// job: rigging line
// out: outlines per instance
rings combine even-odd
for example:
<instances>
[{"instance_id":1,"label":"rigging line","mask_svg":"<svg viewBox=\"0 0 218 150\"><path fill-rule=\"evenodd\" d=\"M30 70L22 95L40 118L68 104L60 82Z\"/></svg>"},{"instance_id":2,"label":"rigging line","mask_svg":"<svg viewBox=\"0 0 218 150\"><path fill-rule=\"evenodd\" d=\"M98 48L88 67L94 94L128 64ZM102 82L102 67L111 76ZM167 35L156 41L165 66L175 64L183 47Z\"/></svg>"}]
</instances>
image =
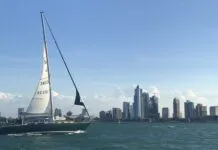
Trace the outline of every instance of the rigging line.
<instances>
[{"instance_id":1,"label":"rigging line","mask_svg":"<svg viewBox=\"0 0 218 150\"><path fill-rule=\"evenodd\" d=\"M45 15L43 13L43 17L45 18L45 21L51 34L57 48L62 59L62 61L63 61L68 73L70 77L72 82L73 82L74 86L75 87L77 92L78 92L77 86L76 85L71 74L67 65L64 58L62 53L57 42L55 37L52 31L47 19ZM83 102L83 105L90 119L90 116L87 109L86 108L85 104Z\"/></svg>"},{"instance_id":2,"label":"rigging line","mask_svg":"<svg viewBox=\"0 0 218 150\"><path fill-rule=\"evenodd\" d=\"M49 30L51 34L57 48L62 59L62 61L63 61L69 75L76 89L77 90L78 90L72 76L69 70L69 68L68 68L64 58L58 44L54 35L48 22L47 19L43 13L43 17L44 17Z\"/></svg>"}]
</instances>

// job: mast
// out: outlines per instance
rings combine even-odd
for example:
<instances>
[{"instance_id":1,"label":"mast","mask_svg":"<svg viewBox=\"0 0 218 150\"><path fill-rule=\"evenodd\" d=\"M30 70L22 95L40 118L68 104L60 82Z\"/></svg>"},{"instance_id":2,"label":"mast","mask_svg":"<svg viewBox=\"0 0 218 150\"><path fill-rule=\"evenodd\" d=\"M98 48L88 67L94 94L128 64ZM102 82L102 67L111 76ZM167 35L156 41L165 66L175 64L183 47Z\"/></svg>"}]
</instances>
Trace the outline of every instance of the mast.
<instances>
[{"instance_id":1,"label":"mast","mask_svg":"<svg viewBox=\"0 0 218 150\"><path fill-rule=\"evenodd\" d=\"M63 62L67 71L74 86L76 90L76 96L74 104L76 105L80 105L83 106L87 113L89 118L90 118L89 112L88 111L84 103L82 101L81 103L81 98L78 90L74 80L70 72L66 62L60 49L55 37L53 33L46 17L43 13L41 13L41 17L43 16L47 25L48 28L51 34L55 44L57 48ZM42 22L43 24L43 21Z\"/></svg>"},{"instance_id":2,"label":"mast","mask_svg":"<svg viewBox=\"0 0 218 150\"><path fill-rule=\"evenodd\" d=\"M44 26L43 13L45 12L41 11L43 12L40 12L41 18L42 27L43 37L43 41L46 54L47 63L48 65L47 64L48 78L49 90L49 94L50 96L49 97L51 109L51 113L50 111L51 115L50 113L52 120L53 118L53 111L52 100L51 85L50 78L49 63L48 56L47 47L45 35L45 30Z\"/></svg>"}]
</instances>

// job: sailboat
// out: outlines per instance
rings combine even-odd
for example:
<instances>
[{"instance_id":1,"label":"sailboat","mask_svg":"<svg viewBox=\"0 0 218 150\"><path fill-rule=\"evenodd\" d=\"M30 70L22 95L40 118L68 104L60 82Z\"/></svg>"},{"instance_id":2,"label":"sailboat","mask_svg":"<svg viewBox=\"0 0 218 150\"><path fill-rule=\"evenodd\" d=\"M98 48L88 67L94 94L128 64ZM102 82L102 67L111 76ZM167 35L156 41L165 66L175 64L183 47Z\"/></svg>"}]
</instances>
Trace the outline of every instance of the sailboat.
<instances>
[{"instance_id":1,"label":"sailboat","mask_svg":"<svg viewBox=\"0 0 218 150\"><path fill-rule=\"evenodd\" d=\"M34 133L53 133L68 132L80 130L84 130L91 124L91 120L87 109L85 105L82 101L77 87L70 72L66 62L60 49L53 33L46 17L43 12L40 12L42 25L43 39L43 57L41 77L32 99L25 113L23 113L20 123L15 124L11 125L7 124L0 127L0 134L11 134ZM48 54L47 47L44 24L46 24L51 34L55 44L61 57L75 89L76 95L74 104L84 107L85 110L88 115L89 119L68 119L60 121L55 120L53 114L52 95L50 75Z\"/></svg>"}]
</instances>

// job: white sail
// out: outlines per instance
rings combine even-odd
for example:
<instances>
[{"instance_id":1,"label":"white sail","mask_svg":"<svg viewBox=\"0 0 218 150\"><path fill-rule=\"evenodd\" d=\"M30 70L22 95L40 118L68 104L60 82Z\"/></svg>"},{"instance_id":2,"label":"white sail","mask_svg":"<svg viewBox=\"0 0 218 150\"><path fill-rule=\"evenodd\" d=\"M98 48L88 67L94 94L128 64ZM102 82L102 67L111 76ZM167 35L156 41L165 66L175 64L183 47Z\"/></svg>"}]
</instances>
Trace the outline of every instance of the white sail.
<instances>
[{"instance_id":1,"label":"white sail","mask_svg":"<svg viewBox=\"0 0 218 150\"><path fill-rule=\"evenodd\" d=\"M51 87L49 81L49 77L48 64L46 48L44 46L43 51L43 63L41 77L36 90L30 104L29 105L26 112L28 114L41 115L39 114L50 115L52 114L51 111L52 111L51 108L52 103L51 98Z\"/></svg>"}]
</instances>

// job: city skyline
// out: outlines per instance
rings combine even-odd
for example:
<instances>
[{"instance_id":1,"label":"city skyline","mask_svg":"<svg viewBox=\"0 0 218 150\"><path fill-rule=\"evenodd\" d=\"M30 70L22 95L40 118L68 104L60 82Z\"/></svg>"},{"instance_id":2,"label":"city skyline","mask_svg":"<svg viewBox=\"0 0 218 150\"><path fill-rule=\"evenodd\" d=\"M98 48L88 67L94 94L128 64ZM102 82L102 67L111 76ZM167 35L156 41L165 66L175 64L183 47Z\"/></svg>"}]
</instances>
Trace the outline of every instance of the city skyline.
<instances>
[{"instance_id":1,"label":"city skyline","mask_svg":"<svg viewBox=\"0 0 218 150\"><path fill-rule=\"evenodd\" d=\"M120 120L129 121L163 121L201 121L205 122L206 121L215 121L218 116L218 106L214 106L212 105L208 107L203 104L199 103L194 104L194 102L190 100L186 100L184 103L183 108L184 106L184 112L180 112L180 101L178 98L174 97L172 100L173 109L172 112L172 116L170 116L170 111L168 107L162 107L160 111L159 110L159 98L154 94L150 96L148 92L143 92L141 88L140 88L138 84L134 90L133 102L129 102L123 101L123 105L122 109L120 108L112 108L106 111L102 109L99 113L99 117L100 121L116 121ZM182 115L180 114L184 114L184 118ZM112 114L110 115L112 116L108 115L107 114Z\"/></svg>"},{"instance_id":2,"label":"city skyline","mask_svg":"<svg viewBox=\"0 0 218 150\"><path fill-rule=\"evenodd\" d=\"M117 107L115 108L111 108L107 110L108 112L112 111L112 120L121 120L119 119L128 120L144 120L148 119L157 120L161 118L165 120L167 120L171 118L175 120L185 119L188 120L195 118L201 119L208 116L218 116L218 106L211 105L209 106L205 106L204 104L200 103L194 103L192 100L188 99L185 100L181 106L179 98L175 97L172 100L172 104L173 106L171 111L168 107L159 107L159 102L160 100L156 93L149 95L148 91L143 91L138 84L134 90L134 94L132 102L128 102L124 101L122 102L123 106L122 109ZM114 111L114 110L118 110L123 113L122 114L122 118L114 117ZM102 112L106 113L106 111L105 110L101 110L99 114L100 119L104 118L103 121L105 121L105 115L101 117ZM181 108L181 107L185 108L183 110L185 111L181 111ZM116 112L115 116L117 116ZM106 119L108 122L109 120Z\"/></svg>"},{"instance_id":3,"label":"city skyline","mask_svg":"<svg viewBox=\"0 0 218 150\"><path fill-rule=\"evenodd\" d=\"M218 2L190 1L159 1L158 3L151 1L141 1L138 3L131 1L120 2L115 0L109 1L87 2L85 3L78 1L53 2L50 6L51 1L41 1L20 3L20 2L8 0L9 1L2 1L0 7L0 16L2 20L0 26L3 36L0 37L0 47L1 51L0 60L0 111L3 116L17 116L17 108L26 108L31 99L40 75L41 67L42 36L39 12L43 9L46 13L71 71L79 88L81 96L85 103L91 114L97 115L100 110L114 107L118 107L122 108L122 101L132 101L133 91L137 84L148 90L149 94L157 93L160 97L159 108L168 107L172 111L172 98L179 97L181 106L188 99L192 100L196 103L201 103L208 106L213 105L218 105L218 85L217 70L218 62L216 58L218 51L218 25L218 11L216 7ZM70 81L50 37L48 37L48 48L49 58L51 65L51 77L54 100L54 106L62 109L63 113L69 110L78 111L72 106L75 92L72 88ZM181 107L181 113L185 108ZM5 108L11 106L6 110Z\"/></svg>"}]
</instances>

